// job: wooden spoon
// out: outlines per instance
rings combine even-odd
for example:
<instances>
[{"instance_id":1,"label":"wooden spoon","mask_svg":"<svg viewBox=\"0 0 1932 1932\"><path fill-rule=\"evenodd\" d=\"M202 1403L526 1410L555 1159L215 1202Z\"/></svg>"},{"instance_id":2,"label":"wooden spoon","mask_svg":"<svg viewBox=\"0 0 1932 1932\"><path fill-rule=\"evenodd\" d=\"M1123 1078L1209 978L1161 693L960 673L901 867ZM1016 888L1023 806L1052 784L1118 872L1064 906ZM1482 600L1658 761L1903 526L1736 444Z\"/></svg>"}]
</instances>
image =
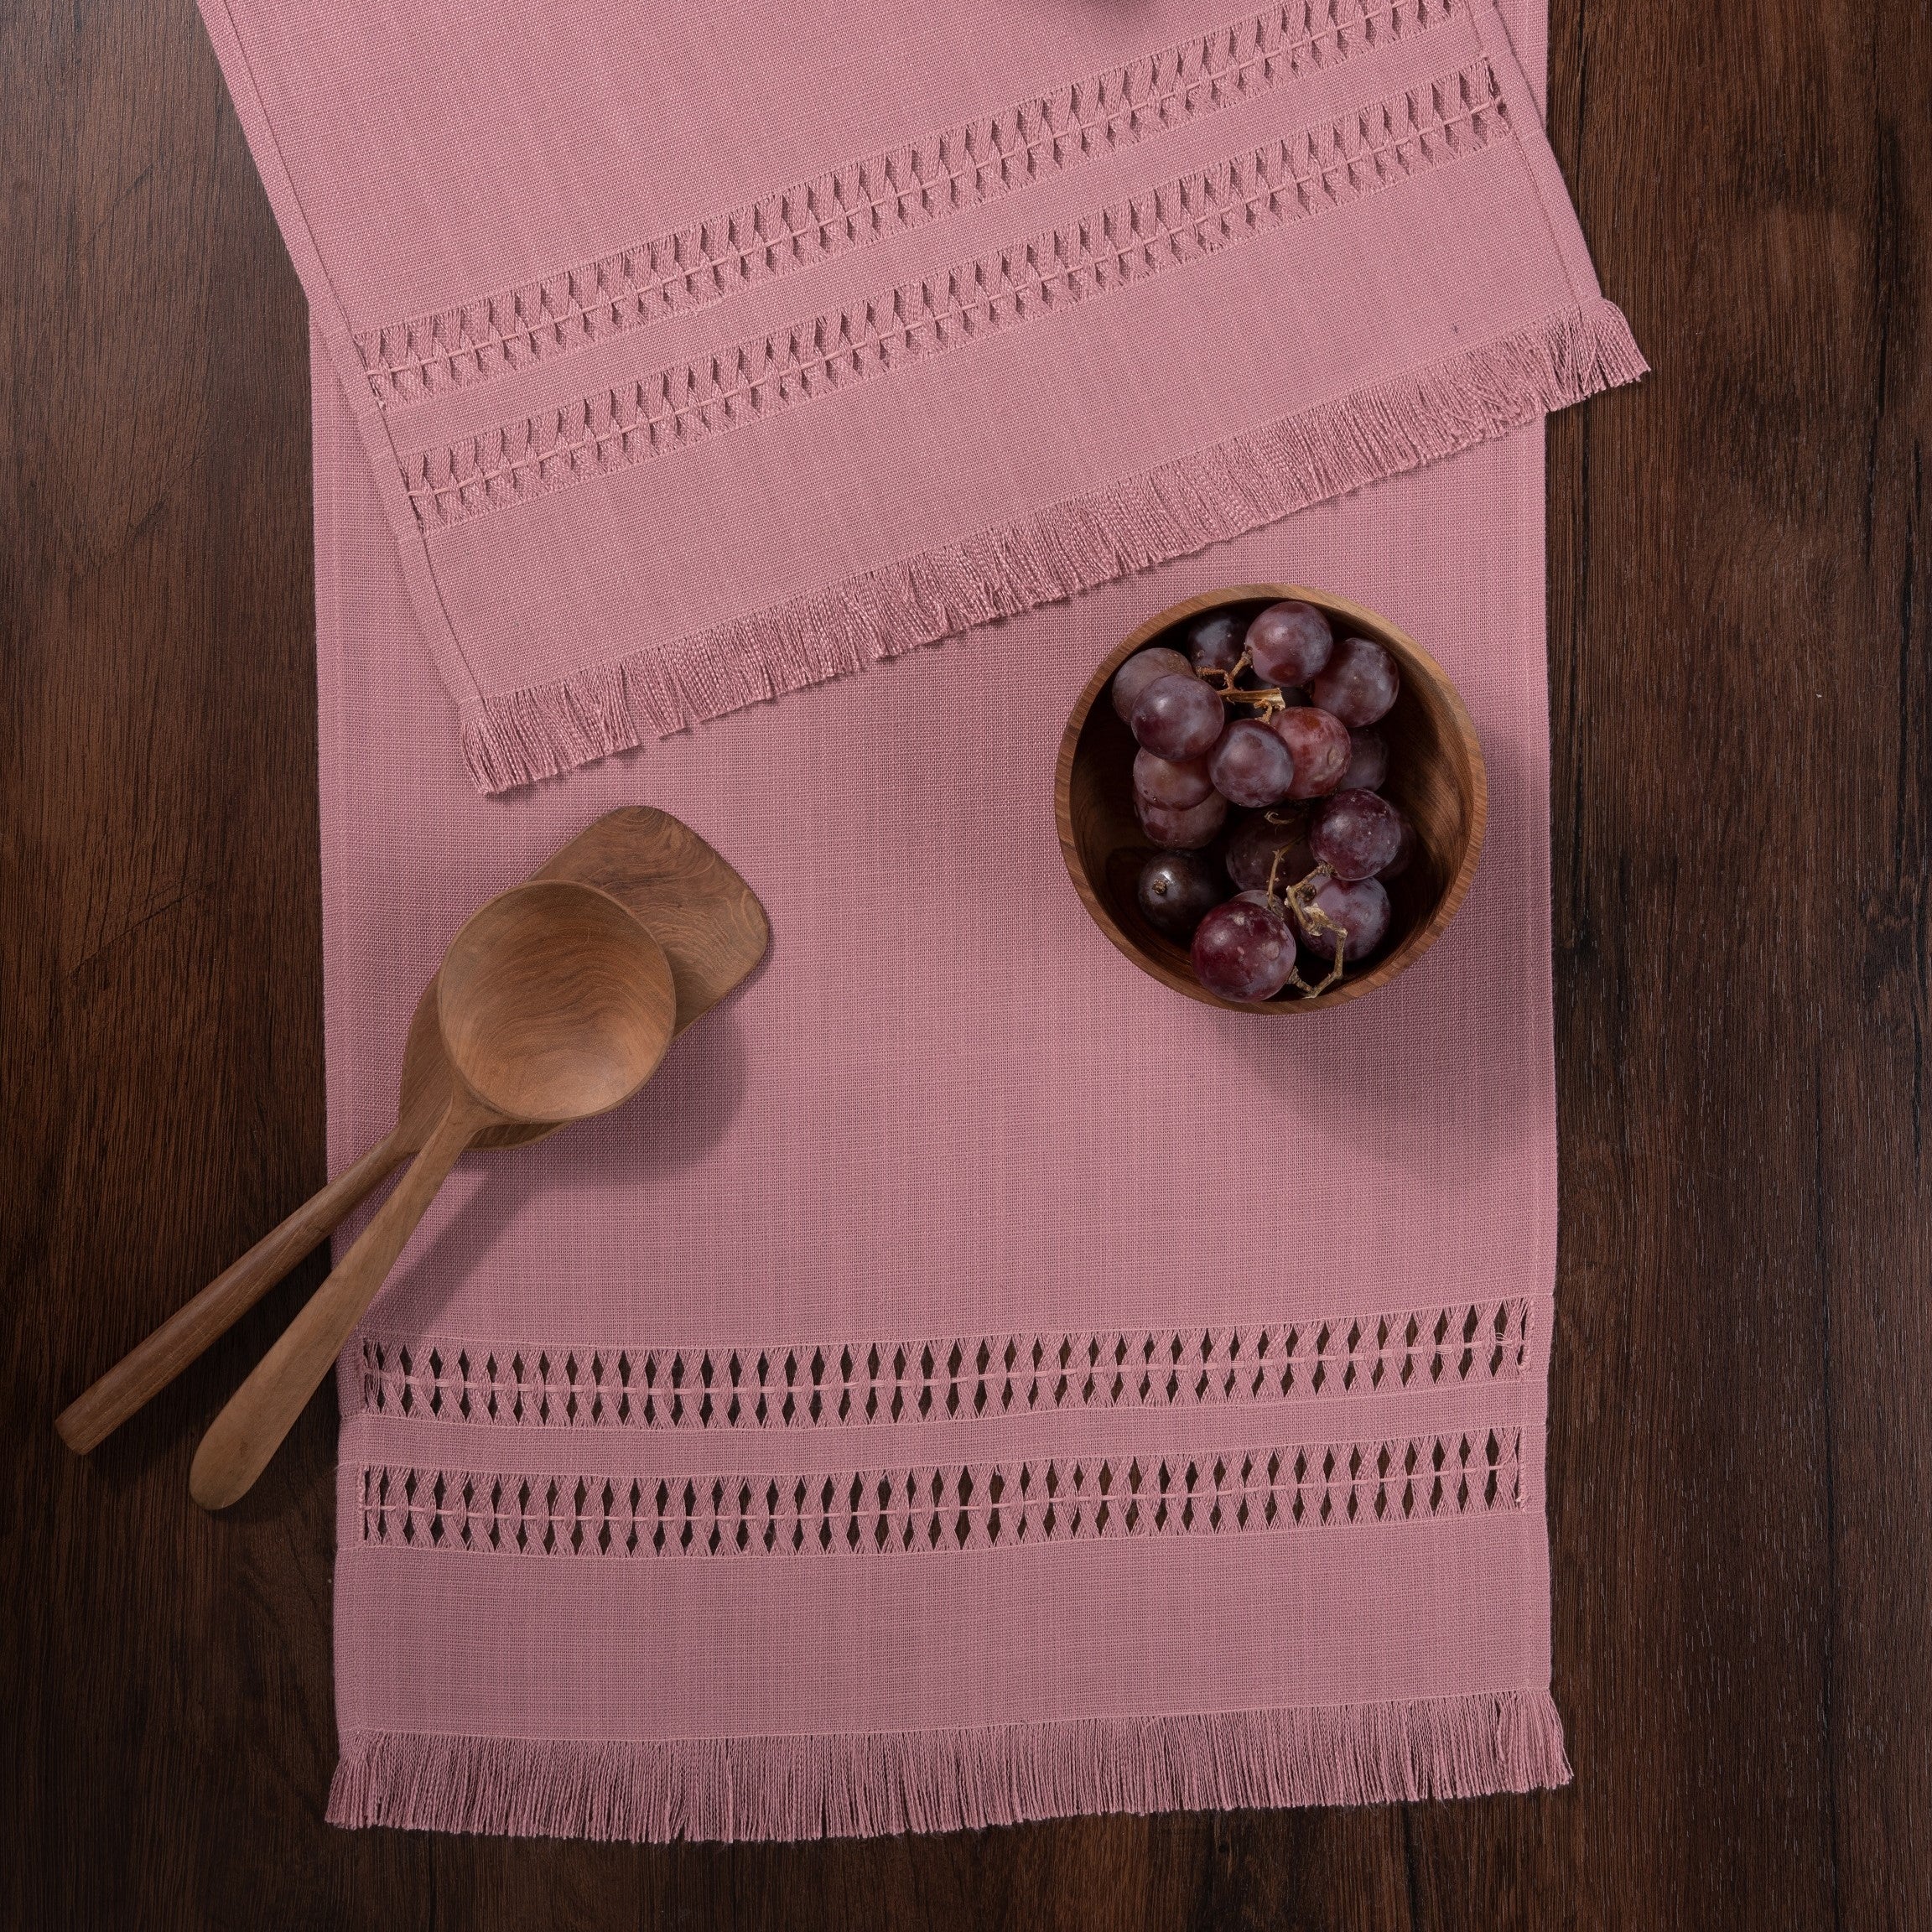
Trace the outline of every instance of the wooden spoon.
<instances>
[{"instance_id":1,"label":"wooden spoon","mask_svg":"<svg viewBox=\"0 0 1932 1932\"><path fill-rule=\"evenodd\" d=\"M417 1004L404 1048L397 1123L387 1135L106 1371L60 1414L55 1426L71 1450L86 1454L158 1393L318 1245L397 1166L422 1148L447 1102L450 1083L436 1018L437 980L433 976ZM605 814L561 849L533 877L573 880L596 886L618 900L650 929L663 948L676 984L679 1034L743 981L763 954L770 933L763 908L746 882L697 834L667 813L649 808L628 808ZM496 1149L526 1144L553 1130L548 1125L501 1126L484 1130L473 1145Z\"/></svg>"},{"instance_id":2,"label":"wooden spoon","mask_svg":"<svg viewBox=\"0 0 1932 1932\"><path fill-rule=\"evenodd\" d=\"M454 1081L444 1108L414 1163L335 1269L217 1417L200 1445L190 1471L190 1493L205 1509L226 1508L247 1491L321 1382L455 1161L479 1132L506 1125L550 1127L605 1112L631 1096L655 1071L673 1038L677 1000L667 960L655 937L615 900L590 886L558 880L531 882L491 900L463 926L446 953L438 974L438 1023Z\"/></svg>"}]
</instances>

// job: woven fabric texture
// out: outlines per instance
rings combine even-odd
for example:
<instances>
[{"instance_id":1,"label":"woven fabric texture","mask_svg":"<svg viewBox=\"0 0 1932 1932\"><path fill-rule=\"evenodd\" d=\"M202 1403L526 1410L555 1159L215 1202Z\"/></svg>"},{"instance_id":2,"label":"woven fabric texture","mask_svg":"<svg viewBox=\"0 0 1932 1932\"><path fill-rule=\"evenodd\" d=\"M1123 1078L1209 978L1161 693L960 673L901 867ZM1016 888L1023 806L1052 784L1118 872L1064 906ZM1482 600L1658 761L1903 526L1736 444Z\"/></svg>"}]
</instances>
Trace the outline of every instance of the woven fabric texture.
<instances>
[{"instance_id":1,"label":"woven fabric texture","mask_svg":"<svg viewBox=\"0 0 1932 1932\"><path fill-rule=\"evenodd\" d=\"M801 5L779 18L715 7L679 12L589 0L570 15L493 0L431 35L387 1L205 0L205 13L367 457L477 784L501 791L1190 552L1472 444L1642 371L1626 325L1601 292L1494 0L1295 0L1244 13L1215 0L1077 9L1029 0Z\"/></svg>"},{"instance_id":2,"label":"woven fabric texture","mask_svg":"<svg viewBox=\"0 0 1932 1932\"><path fill-rule=\"evenodd\" d=\"M1596 283L1538 121L1544 24L1534 0L1322 0L1244 15L1175 0L1119 10L994 0L834 10L475 8L434 34L391 5L207 4L210 25L312 303L330 1156L340 1170L387 1126L411 1008L456 925L605 809L645 802L678 813L735 864L770 910L771 955L626 1108L531 1148L464 1161L342 1358L336 1602L339 1823L595 1836L767 1838L954 1827L1110 1810L1380 1800L1532 1789L1569 1776L1550 1680L1544 1436L1555 1247L1540 414L1643 367ZM1467 699L1490 768L1489 843L1467 904L1428 958L1385 991L1311 1021L1226 1013L1176 998L1113 951L1068 888L1052 818L1059 730L1091 667L1149 615L1202 587L1267 580L1320 584L1380 610L1430 647Z\"/></svg>"}]
</instances>

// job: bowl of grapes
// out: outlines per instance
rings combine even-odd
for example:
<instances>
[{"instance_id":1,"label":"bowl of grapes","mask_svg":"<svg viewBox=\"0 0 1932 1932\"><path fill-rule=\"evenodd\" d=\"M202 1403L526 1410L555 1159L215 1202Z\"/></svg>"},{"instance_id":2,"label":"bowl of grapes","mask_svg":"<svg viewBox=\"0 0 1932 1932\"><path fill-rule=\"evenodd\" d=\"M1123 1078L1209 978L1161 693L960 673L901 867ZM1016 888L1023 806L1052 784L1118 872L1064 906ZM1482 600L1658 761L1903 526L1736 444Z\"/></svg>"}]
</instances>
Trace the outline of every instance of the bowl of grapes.
<instances>
[{"instance_id":1,"label":"bowl of grapes","mask_svg":"<svg viewBox=\"0 0 1932 1932\"><path fill-rule=\"evenodd\" d=\"M1296 585L1246 584L1202 594L1165 610L1135 631L1093 673L1066 724L1056 773L1056 818L1072 883L1095 923L1128 959L1176 992L1211 1005L1274 1015L1332 1009L1391 982L1428 952L1464 900L1480 856L1488 807L1485 764L1466 705L1443 670L1420 645L1374 611L1325 591Z\"/></svg>"}]
</instances>

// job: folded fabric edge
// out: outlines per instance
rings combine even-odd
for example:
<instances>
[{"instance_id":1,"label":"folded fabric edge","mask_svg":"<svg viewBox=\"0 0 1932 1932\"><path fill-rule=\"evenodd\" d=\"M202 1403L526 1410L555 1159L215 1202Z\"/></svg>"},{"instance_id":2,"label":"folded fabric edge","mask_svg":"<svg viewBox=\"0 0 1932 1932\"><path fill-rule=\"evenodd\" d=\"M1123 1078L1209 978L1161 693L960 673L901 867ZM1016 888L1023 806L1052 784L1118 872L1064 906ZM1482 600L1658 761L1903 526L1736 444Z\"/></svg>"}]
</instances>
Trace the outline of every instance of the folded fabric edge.
<instances>
[{"instance_id":1,"label":"folded fabric edge","mask_svg":"<svg viewBox=\"0 0 1932 1932\"><path fill-rule=\"evenodd\" d=\"M460 718L465 761L479 788L492 794L548 777L747 705L847 673L998 618L1015 615L1224 540L1378 480L1433 461L1648 372L1620 309L1599 298L1426 366L1270 423L1021 520L678 641L591 665L554 682L465 700Z\"/></svg>"},{"instance_id":2,"label":"folded fabric edge","mask_svg":"<svg viewBox=\"0 0 1932 1932\"><path fill-rule=\"evenodd\" d=\"M377 1732L345 1735L326 1815L337 1826L661 1842L780 1841L972 1829L1079 1815L1364 1804L1525 1792L1570 1782L1561 1719L1547 1690L1516 1689L1436 1700L908 1732L631 1742Z\"/></svg>"}]
</instances>

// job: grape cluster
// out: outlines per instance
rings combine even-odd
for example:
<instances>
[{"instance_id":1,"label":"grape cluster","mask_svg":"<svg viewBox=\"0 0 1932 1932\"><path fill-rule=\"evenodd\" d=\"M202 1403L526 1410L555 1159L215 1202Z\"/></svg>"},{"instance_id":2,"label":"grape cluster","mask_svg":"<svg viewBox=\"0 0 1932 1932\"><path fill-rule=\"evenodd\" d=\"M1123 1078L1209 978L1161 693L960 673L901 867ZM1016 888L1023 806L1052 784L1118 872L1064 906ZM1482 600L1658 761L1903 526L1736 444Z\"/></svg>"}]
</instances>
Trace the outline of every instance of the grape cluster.
<instances>
[{"instance_id":1,"label":"grape cluster","mask_svg":"<svg viewBox=\"0 0 1932 1932\"><path fill-rule=\"evenodd\" d=\"M1144 864L1137 886L1140 908L1156 928L1191 948L1195 974L1205 989L1228 1000L1265 1001L1290 986L1306 995L1323 991L1382 943L1390 919L1384 884L1409 865L1416 839L1405 816L1379 793L1389 771L1388 744L1374 729L1399 697L1400 669L1384 646L1358 636L1336 637L1325 612L1292 600L1271 605L1250 620L1222 608L1202 615L1187 627L1183 651L1160 645L1130 657L1113 678L1112 703L1137 741L1132 781L1140 824L1157 850ZM1301 953L1325 963L1320 984L1311 987L1297 970ZM1228 829L1230 806L1249 813Z\"/></svg>"}]
</instances>

